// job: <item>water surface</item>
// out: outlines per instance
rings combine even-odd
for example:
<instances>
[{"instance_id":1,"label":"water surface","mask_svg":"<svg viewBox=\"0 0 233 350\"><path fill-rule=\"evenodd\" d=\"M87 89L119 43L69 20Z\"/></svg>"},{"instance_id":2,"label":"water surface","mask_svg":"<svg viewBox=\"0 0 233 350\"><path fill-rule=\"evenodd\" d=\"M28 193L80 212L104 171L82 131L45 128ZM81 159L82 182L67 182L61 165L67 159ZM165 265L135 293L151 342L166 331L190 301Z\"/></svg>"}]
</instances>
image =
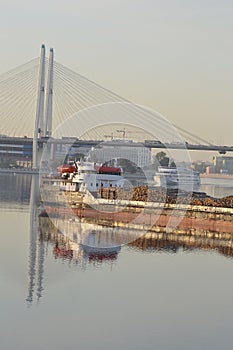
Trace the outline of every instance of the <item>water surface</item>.
<instances>
[{"instance_id":1,"label":"water surface","mask_svg":"<svg viewBox=\"0 0 233 350\"><path fill-rule=\"evenodd\" d=\"M1 194L0 217L1 222L0 273L1 287L0 298L0 347L5 350L22 349L26 350L59 349L79 349L84 350L97 349L126 349L148 349L168 350L172 349L187 350L205 349L209 350L232 349L233 336L232 332L233 320L233 284L232 275L233 261L230 253L224 255L220 250L200 248L169 242L158 244L154 247L130 246L123 247L111 258L102 260L87 254L67 256L55 254L56 243L51 236L42 241L37 235L37 253L35 265L31 264L34 252L31 248L31 230L37 228L37 217L31 218L31 214L35 213L29 205L31 176L19 175L15 177L1 176ZM230 191L223 186L221 191ZM29 278L34 275L34 280Z\"/></svg>"}]
</instances>

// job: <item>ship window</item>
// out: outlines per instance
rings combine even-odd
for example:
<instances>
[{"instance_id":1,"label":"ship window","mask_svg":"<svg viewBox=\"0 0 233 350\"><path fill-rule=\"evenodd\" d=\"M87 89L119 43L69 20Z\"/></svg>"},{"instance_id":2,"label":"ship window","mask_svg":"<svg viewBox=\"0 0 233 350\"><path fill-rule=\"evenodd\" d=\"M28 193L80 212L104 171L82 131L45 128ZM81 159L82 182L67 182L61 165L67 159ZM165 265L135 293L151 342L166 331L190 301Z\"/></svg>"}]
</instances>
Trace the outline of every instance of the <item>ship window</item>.
<instances>
[{"instance_id":1,"label":"ship window","mask_svg":"<svg viewBox=\"0 0 233 350\"><path fill-rule=\"evenodd\" d=\"M91 183L91 186L93 186L93 183Z\"/></svg>"},{"instance_id":2,"label":"ship window","mask_svg":"<svg viewBox=\"0 0 233 350\"><path fill-rule=\"evenodd\" d=\"M98 183L96 183L96 187L98 187Z\"/></svg>"},{"instance_id":3,"label":"ship window","mask_svg":"<svg viewBox=\"0 0 233 350\"><path fill-rule=\"evenodd\" d=\"M80 173L83 174L94 174L97 172L94 170L81 170Z\"/></svg>"}]
</instances>

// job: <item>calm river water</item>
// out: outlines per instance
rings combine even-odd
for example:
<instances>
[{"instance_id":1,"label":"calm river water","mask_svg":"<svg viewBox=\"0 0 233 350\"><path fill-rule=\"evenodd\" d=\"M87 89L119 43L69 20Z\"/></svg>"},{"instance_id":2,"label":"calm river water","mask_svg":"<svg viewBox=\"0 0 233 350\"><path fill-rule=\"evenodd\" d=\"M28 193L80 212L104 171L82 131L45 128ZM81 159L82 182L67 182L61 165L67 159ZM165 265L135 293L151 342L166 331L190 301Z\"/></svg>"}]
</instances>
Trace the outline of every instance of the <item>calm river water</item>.
<instances>
[{"instance_id":1,"label":"calm river water","mask_svg":"<svg viewBox=\"0 0 233 350\"><path fill-rule=\"evenodd\" d=\"M99 257L83 254L79 256L73 252L56 250L56 243L47 228L47 238L37 237L36 243L37 254L32 248L32 229L37 229L38 220L30 215L34 213L29 204L31 177L24 175L0 175L0 209L1 231L0 260L0 348L4 350L40 350L44 349L117 350L156 350L193 350L202 349L209 350L232 350L233 338L233 281L232 277L233 261L231 253L226 249L207 249L206 246L200 247L180 245L164 240L154 246L126 245L110 257ZM233 185L230 181L205 180L205 184L201 185L201 190L217 197L233 194Z\"/></svg>"}]
</instances>

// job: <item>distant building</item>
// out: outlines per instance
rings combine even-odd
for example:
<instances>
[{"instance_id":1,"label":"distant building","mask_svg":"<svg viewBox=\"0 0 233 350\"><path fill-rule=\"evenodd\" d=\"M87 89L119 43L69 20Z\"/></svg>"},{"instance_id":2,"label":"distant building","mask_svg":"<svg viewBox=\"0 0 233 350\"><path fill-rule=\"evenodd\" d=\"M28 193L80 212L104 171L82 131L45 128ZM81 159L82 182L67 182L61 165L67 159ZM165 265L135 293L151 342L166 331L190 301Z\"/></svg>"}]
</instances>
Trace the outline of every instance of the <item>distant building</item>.
<instances>
[{"instance_id":1,"label":"distant building","mask_svg":"<svg viewBox=\"0 0 233 350\"><path fill-rule=\"evenodd\" d=\"M192 169L201 173L212 172L210 169L211 164L209 162L203 161L196 161L192 163Z\"/></svg>"},{"instance_id":2,"label":"distant building","mask_svg":"<svg viewBox=\"0 0 233 350\"><path fill-rule=\"evenodd\" d=\"M111 161L115 159L126 159L137 165L139 167L144 167L149 165L151 161L151 153L150 149L143 146L136 146L136 142L130 140L120 139L111 140L111 144L115 142L119 144L122 142L122 146L116 145L109 145L107 141L91 149L89 153L89 157L91 161L98 162L102 163Z\"/></svg>"},{"instance_id":3,"label":"distant building","mask_svg":"<svg viewBox=\"0 0 233 350\"><path fill-rule=\"evenodd\" d=\"M207 165L205 173L207 174L211 174L215 173L215 167L212 165L208 166Z\"/></svg>"},{"instance_id":4,"label":"distant building","mask_svg":"<svg viewBox=\"0 0 233 350\"><path fill-rule=\"evenodd\" d=\"M4 137L1 141L0 146L0 157L3 158L11 158L17 160L33 159L32 158L32 139L31 141L24 138L8 138L4 139Z\"/></svg>"},{"instance_id":5,"label":"distant building","mask_svg":"<svg viewBox=\"0 0 233 350\"><path fill-rule=\"evenodd\" d=\"M233 157L229 156L214 156L213 159L213 164L215 171L215 173L222 173L233 174Z\"/></svg>"},{"instance_id":6,"label":"distant building","mask_svg":"<svg viewBox=\"0 0 233 350\"><path fill-rule=\"evenodd\" d=\"M66 157L74 157L75 159L75 154L78 153L87 156L89 151L90 151L90 146L82 146L78 147L78 148L74 146L72 140L69 144L68 142L66 143L56 144L52 147L54 147L54 158L58 160L63 160L63 162Z\"/></svg>"},{"instance_id":7,"label":"distant building","mask_svg":"<svg viewBox=\"0 0 233 350\"><path fill-rule=\"evenodd\" d=\"M30 160L18 160L17 159L16 164L18 167L31 168L32 166L32 161Z\"/></svg>"}]
</instances>

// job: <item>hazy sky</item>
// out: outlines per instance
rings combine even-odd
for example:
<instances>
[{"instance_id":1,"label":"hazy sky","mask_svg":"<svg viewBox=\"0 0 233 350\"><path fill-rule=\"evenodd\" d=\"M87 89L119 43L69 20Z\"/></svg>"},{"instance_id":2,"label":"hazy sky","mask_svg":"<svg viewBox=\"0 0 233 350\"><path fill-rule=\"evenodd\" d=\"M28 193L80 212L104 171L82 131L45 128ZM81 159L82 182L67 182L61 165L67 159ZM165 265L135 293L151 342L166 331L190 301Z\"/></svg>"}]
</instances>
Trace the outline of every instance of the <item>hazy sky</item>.
<instances>
[{"instance_id":1,"label":"hazy sky","mask_svg":"<svg viewBox=\"0 0 233 350\"><path fill-rule=\"evenodd\" d=\"M0 0L0 33L1 43L0 74L39 55L40 45L43 43L54 48L56 60L132 101L152 107L177 125L215 143L232 144L233 115L233 0L227 0L133 0L68 0L64 1L46 0L34 1L24 0Z\"/></svg>"}]
</instances>

